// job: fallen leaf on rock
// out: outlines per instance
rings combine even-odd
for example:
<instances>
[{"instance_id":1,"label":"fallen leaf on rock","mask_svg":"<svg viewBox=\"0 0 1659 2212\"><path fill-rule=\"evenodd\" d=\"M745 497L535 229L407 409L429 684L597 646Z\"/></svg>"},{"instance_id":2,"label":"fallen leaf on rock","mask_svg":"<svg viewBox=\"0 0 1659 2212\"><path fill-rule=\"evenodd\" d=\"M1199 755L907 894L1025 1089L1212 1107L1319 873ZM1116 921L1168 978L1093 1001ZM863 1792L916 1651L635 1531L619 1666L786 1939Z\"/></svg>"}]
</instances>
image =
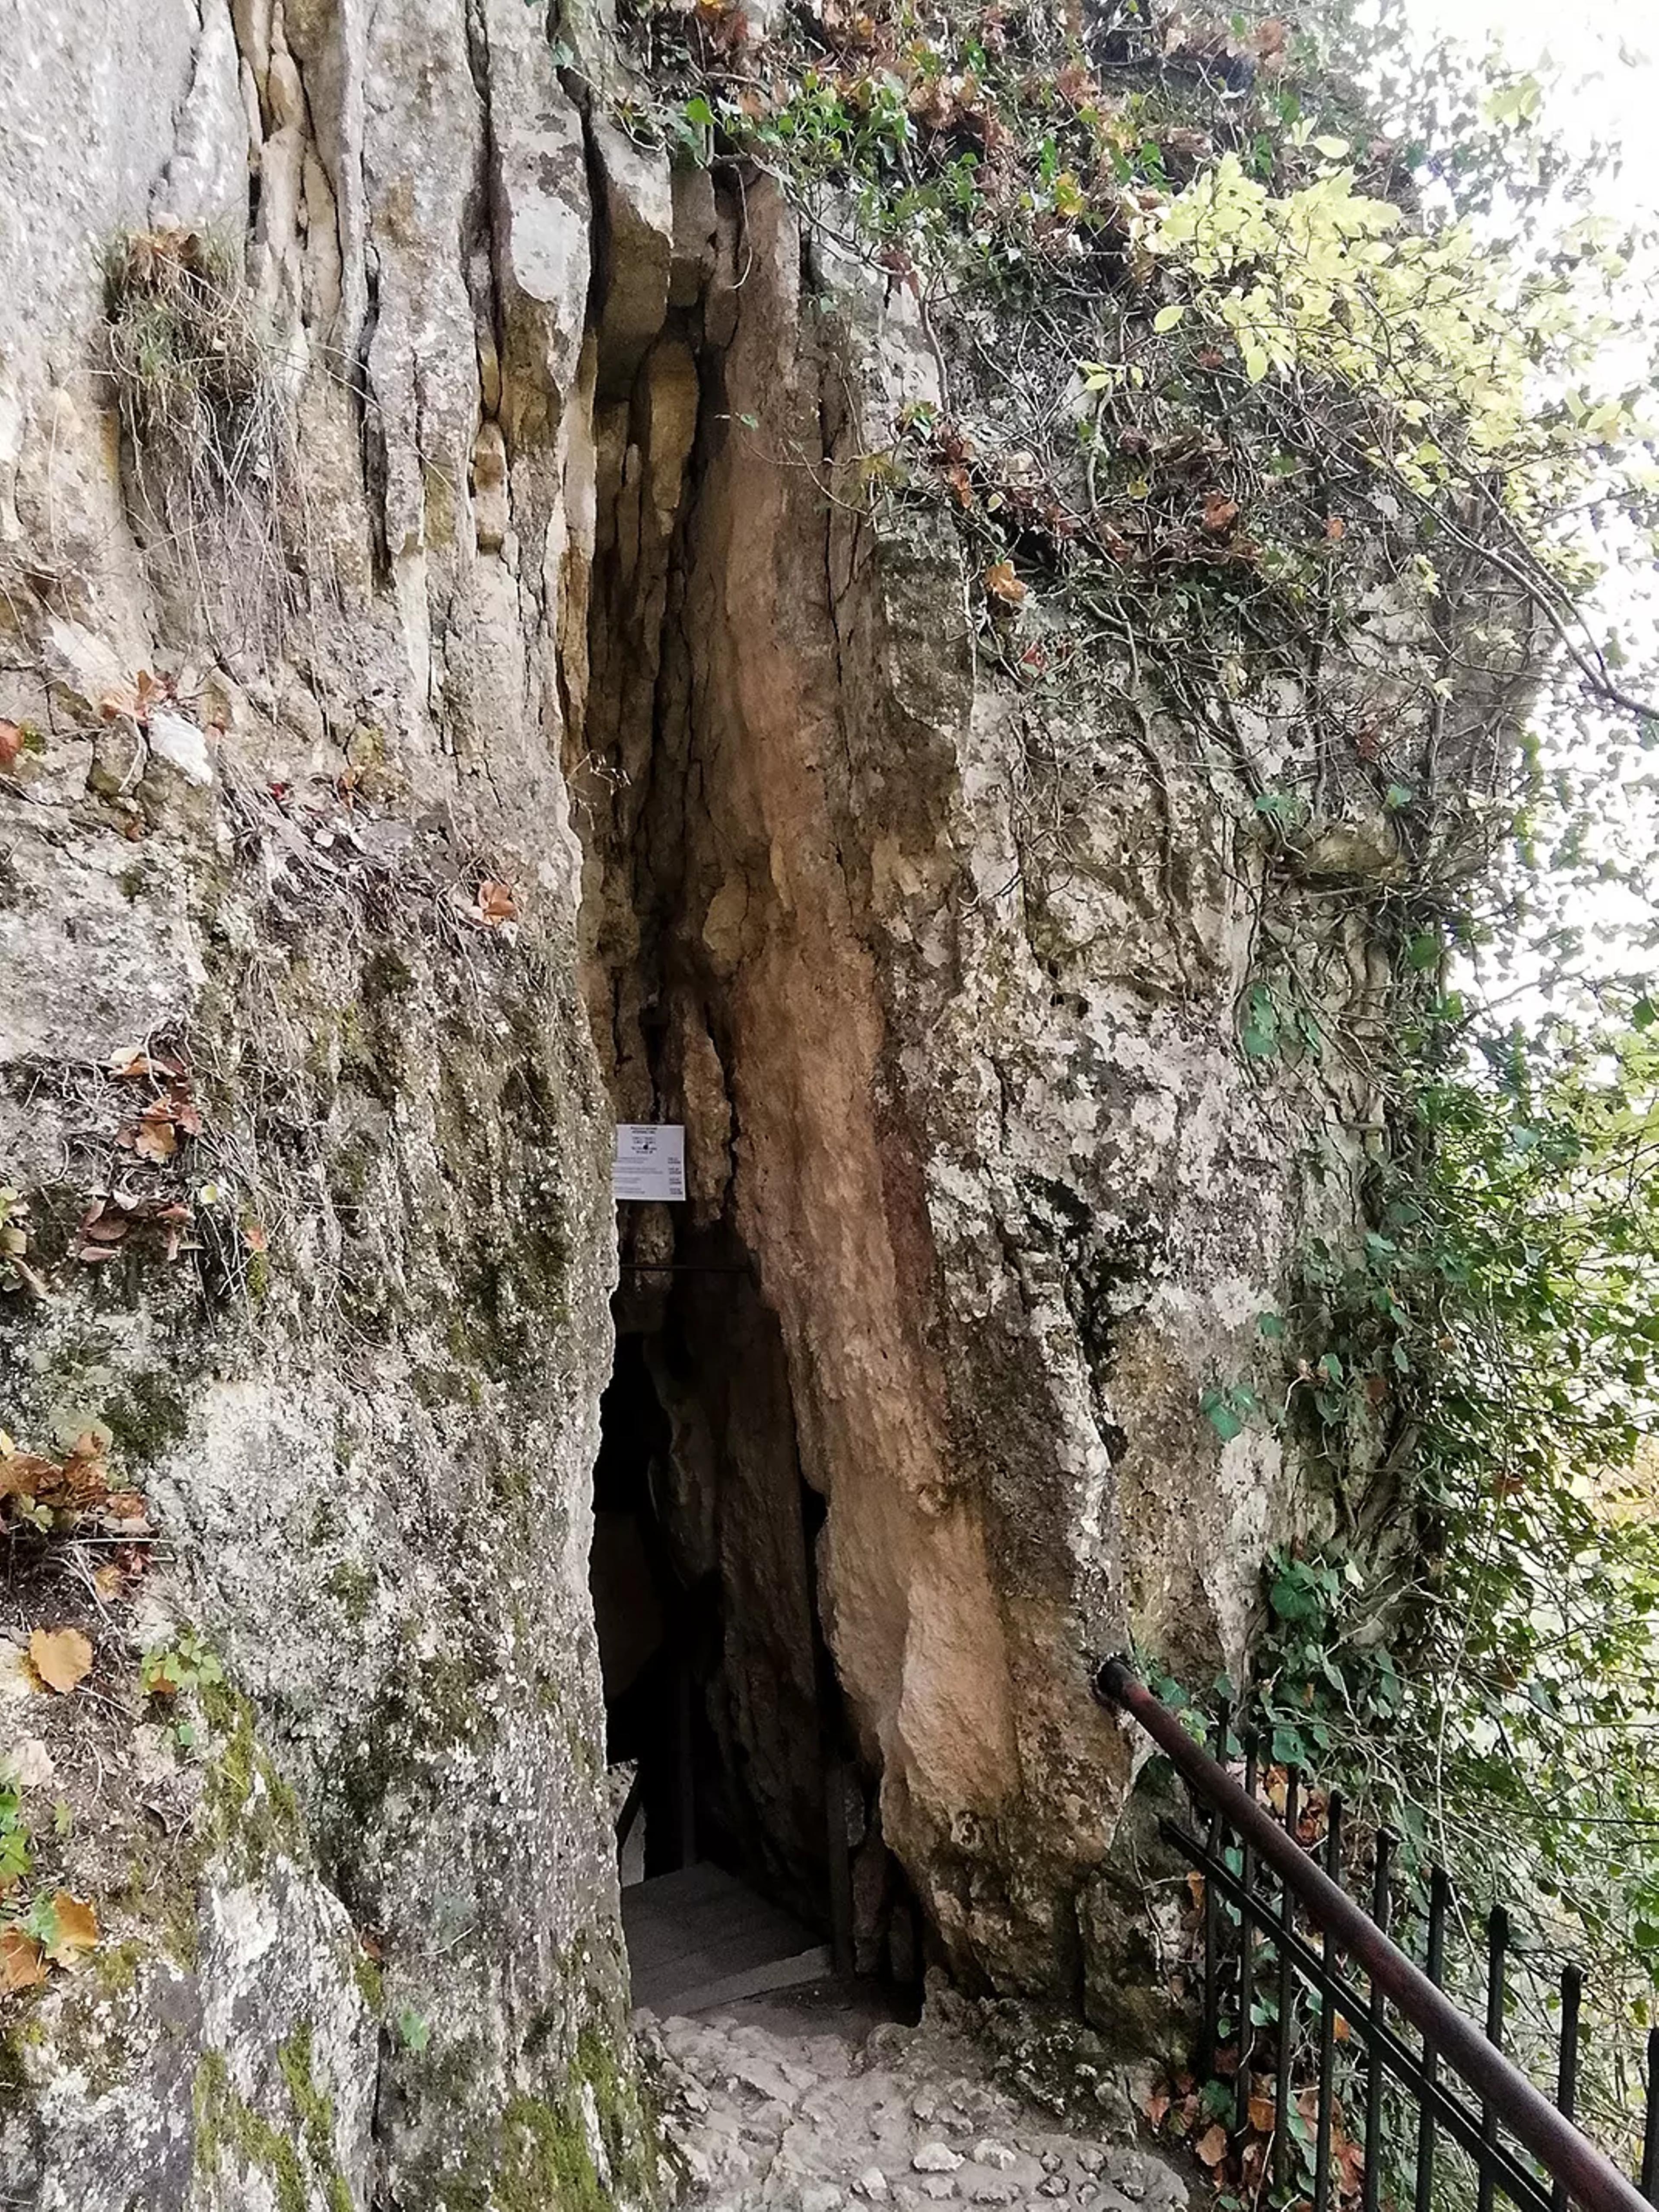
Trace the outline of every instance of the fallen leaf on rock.
<instances>
[{"instance_id":1,"label":"fallen leaf on rock","mask_svg":"<svg viewBox=\"0 0 1659 2212\"><path fill-rule=\"evenodd\" d=\"M42 1487L57 1484L61 1474L57 1463L37 1454L15 1452L0 1461L0 1501L12 1495L35 1496Z\"/></svg>"},{"instance_id":2,"label":"fallen leaf on rock","mask_svg":"<svg viewBox=\"0 0 1659 2212\"><path fill-rule=\"evenodd\" d=\"M46 1966L42 1947L16 1929L0 1929L0 1989L16 1991L36 1986L46 1980Z\"/></svg>"},{"instance_id":3,"label":"fallen leaf on rock","mask_svg":"<svg viewBox=\"0 0 1659 2212\"><path fill-rule=\"evenodd\" d=\"M479 884L477 894L477 917L487 925L492 926L518 919L519 910L510 889L501 882L487 878Z\"/></svg>"},{"instance_id":4,"label":"fallen leaf on rock","mask_svg":"<svg viewBox=\"0 0 1659 2212\"><path fill-rule=\"evenodd\" d=\"M21 751L23 734L20 726L9 720L0 720L0 769L9 769L15 764Z\"/></svg>"},{"instance_id":5,"label":"fallen leaf on rock","mask_svg":"<svg viewBox=\"0 0 1659 2212\"><path fill-rule=\"evenodd\" d=\"M1027 595L1027 587L1016 575L1012 561L1005 559L993 564L985 572L984 581L987 590L1006 605L1018 605Z\"/></svg>"},{"instance_id":6,"label":"fallen leaf on rock","mask_svg":"<svg viewBox=\"0 0 1659 2212\"><path fill-rule=\"evenodd\" d=\"M55 1930L46 1947L46 1956L58 1965L72 1966L79 1963L80 1954L96 1948L99 1939L99 1929L94 1908L89 1901L76 1899L59 1889L52 1899Z\"/></svg>"},{"instance_id":7,"label":"fallen leaf on rock","mask_svg":"<svg viewBox=\"0 0 1659 2212\"><path fill-rule=\"evenodd\" d=\"M177 1134L170 1119L147 1117L135 1129L123 1133L119 1141L128 1145L140 1157L160 1162L173 1157L178 1150Z\"/></svg>"},{"instance_id":8,"label":"fallen leaf on rock","mask_svg":"<svg viewBox=\"0 0 1659 2212\"><path fill-rule=\"evenodd\" d=\"M1153 2126L1161 2125L1169 2111L1171 2100L1167 2087L1159 2087L1148 2090L1141 2100L1141 2110Z\"/></svg>"},{"instance_id":9,"label":"fallen leaf on rock","mask_svg":"<svg viewBox=\"0 0 1659 2212\"><path fill-rule=\"evenodd\" d=\"M1212 2168L1218 2166L1226 2154L1228 2140L1225 2130L1218 2123L1206 2130L1194 2143L1194 2148L1198 2158L1206 2165Z\"/></svg>"},{"instance_id":10,"label":"fallen leaf on rock","mask_svg":"<svg viewBox=\"0 0 1659 2212\"><path fill-rule=\"evenodd\" d=\"M31 1635L28 1646L29 1663L43 1684L59 1695L70 1695L91 1670L94 1651L88 1638L78 1629L67 1627L56 1630L36 1629Z\"/></svg>"}]
</instances>

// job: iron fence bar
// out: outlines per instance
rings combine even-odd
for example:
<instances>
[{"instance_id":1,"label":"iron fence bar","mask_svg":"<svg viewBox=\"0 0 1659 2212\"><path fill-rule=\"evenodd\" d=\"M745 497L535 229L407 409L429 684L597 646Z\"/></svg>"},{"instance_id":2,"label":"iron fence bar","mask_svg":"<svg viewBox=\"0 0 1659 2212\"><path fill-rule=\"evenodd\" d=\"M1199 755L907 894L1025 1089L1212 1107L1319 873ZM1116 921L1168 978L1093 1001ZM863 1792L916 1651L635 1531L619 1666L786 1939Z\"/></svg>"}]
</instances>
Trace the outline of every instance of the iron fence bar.
<instances>
[{"instance_id":1,"label":"iron fence bar","mask_svg":"<svg viewBox=\"0 0 1659 2212\"><path fill-rule=\"evenodd\" d=\"M1235 2107L1235 2132L1242 2134L1248 2129L1254 2043L1252 1982L1255 1859L1249 1830L1238 1828L1242 1878L1240 1887L1241 1932L1239 1965L1238 2068L1236 2081ZM1242 1794L1255 1809L1259 1739L1253 1729L1245 1735L1245 1780Z\"/></svg>"},{"instance_id":2,"label":"iron fence bar","mask_svg":"<svg viewBox=\"0 0 1659 2212\"><path fill-rule=\"evenodd\" d=\"M1583 1976L1577 1966L1570 1964L1564 1967L1561 1978L1561 2022L1558 2060L1557 2107L1571 2121L1575 2112ZM1555 2212L1566 2212L1567 2198L1565 2190L1558 2181L1554 2193Z\"/></svg>"},{"instance_id":3,"label":"iron fence bar","mask_svg":"<svg viewBox=\"0 0 1659 2212\"><path fill-rule=\"evenodd\" d=\"M1425 1966L1426 1976L1437 1987L1442 1984L1444 1965L1445 1929L1450 1899L1450 1882L1444 1870L1437 1865L1431 1869ZM1432 2100L1425 2100L1421 2106L1418 2141L1413 2212L1431 2212L1433 2175L1436 2116ZM1431 2035L1424 2033L1422 2063L1425 2079L1431 2084L1436 2081L1439 2056Z\"/></svg>"},{"instance_id":4,"label":"iron fence bar","mask_svg":"<svg viewBox=\"0 0 1659 2212\"><path fill-rule=\"evenodd\" d=\"M1488 1917L1486 2039L1494 2048L1502 2046L1509 1926L1507 1913L1500 1907L1494 1907ZM1489 2173L1489 2150L1497 2144L1499 2114L1490 2095L1482 2101L1482 2149L1479 2163L1477 2212L1492 2212L1492 2186Z\"/></svg>"},{"instance_id":5,"label":"iron fence bar","mask_svg":"<svg viewBox=\"0 0 1659 2212\"><path fill-rule=\"evenodd\" d=\"M1243 1789L1188 1735L1180 1722L1115 1658L1101 1664L1094 1684L1098 1698L1130 1712L1204 1802L1214 1804L1264 1862L1294 1887L1311 1920L1363 1966L1375 1988L1393 2002L1421 2036L1432 2038L1442 2057L1482 2098L1490 2101L1516 2137L1588 2212L1643 2212L1650 2200L1492 2044Z\"/></svg>"},{"instance_id":6,"label":"iron fence bar","mask_svg":"<svg viewBox=\"0 0 1659 2212\"><path fill-rule=\"evenodd\" d=\"M1203 1908L1205 2042L1201 2055L1206 2073L1212 2072L1219 2041L1218 1930L1217 1902L1212 1885L1206 1881ZM1218 1707L1214 1754L1218 1763L1224 1762L1230 1721L1230 1706L1224 1698ZM1214 1856L1222 1856L1223 1824L1219 1809L1211 1808L1206 1844Z\"/></svg>"},{"instance_id":7,"label":"iron fence bar","mask_svg":"<svg viewBox=\"0 0 1659 2212\"><path fill-rule=\"evenodd\" d=\"M1365 2164L1364 2181L1364 2212L1378 2212L1382 2160L1381 2152L1383 2069L1377 2045L1379 2033L1385 2026L1386 1995L1374 1970L1370 1970L1365 2113ZM1380 1938L1386 1942L1390 1915L1390 1870L1395 1838L1385 1830L1377 1831L1375 1844L1372 1918Z\"/></svg>"},{"instance_id":8,"label":"iron fence bar","mask_svg":"<svg viewBox=\"0 0 1659 2212\"><path fill-rule=\"evenodd\" d=\"M1327 2212L1329 2192L1331 2141L1334 2091L1334 2033L1336 2013L1335 1994L1328 1979L1321 1990L1320 2042L1313 2212ZM1325 1862L1327 1874L1340 1885L1343 1801L1340 1794L1333 1792L1328 1800ZM1324 1936L1323 1964L1331 1968L1332 1938Z\"/></svg>"},{"instance_id":9,"label":"iron fence bar","mask_svg":"<svg viewBox=\"0 0 1659 2212\"><path fill-rule=\"evenodd\" d=\"M1289 2124L1292 2048L1291 2025L1295 2000L1294 1964L1288 1942L1279 1942L1278 2058L1275 2092L1275 2179L1280 2189L1288 2184L1290 2171ZM1292 1841L1298 1841L1299 1778L1294 1768L1287 1769L1285 1824L1286 1832ZM1295 1889L1288 1881L1281 1881L1281 1936L1293 1936L1296 1904Z\"/></svg>"},{"instance_id":10,"label":"iron fence bar","mask_svg":"<svg viewBox=\"0 0 1659 2212\"><path fill-rule=\"evenodd\" d=\"M1367 2050L1373 2036L1389 2072L1416 2099L1431 2101L1437 2122L1460 2148L1478 2159L1482 2148L1480 2108L1461 2102L1435 2078L1426 2075L1418 2054L1391 2028L1372 2025L1368 1995L1326 1962L1321 1953L1298 1934L1290 1942L1302 1976L1322 1995L1328 1988L1340 2010ZM1551 2196L1501 2140L1492 2156L1499 2186L1526 2212L1551 2212ZM1238 1879L1225 1867L1206 1868L1199 1840L1171 1822L1161 1824L1165 1838L1216 1881L1224 1894L1237 1901Z\"/></svg>"},{"instance_id":11,"label":"iron fence bar","mask_svg":"<svg viewBox=\"0 0 1659 2212\"><path fill-rule=\"evenodd\" d=\"M1643 2197L1650 2204L1659 2204L1659 2025L1650 2028L1648 2037L1644 2141L1640 2172L1640 2185Z\"/></svg>"}]
</instances>

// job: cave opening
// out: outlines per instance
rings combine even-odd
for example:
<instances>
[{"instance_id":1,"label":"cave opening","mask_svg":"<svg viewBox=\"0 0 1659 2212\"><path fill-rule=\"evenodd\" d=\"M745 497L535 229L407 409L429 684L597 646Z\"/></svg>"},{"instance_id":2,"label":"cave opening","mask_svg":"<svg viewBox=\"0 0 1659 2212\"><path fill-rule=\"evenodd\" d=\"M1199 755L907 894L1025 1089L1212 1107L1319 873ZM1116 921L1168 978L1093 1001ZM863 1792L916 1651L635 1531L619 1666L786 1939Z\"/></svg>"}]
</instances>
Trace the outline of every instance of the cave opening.
<instances>
[{"instance_id":1,"label":"cave opening","mask_svg":"<svg viewBox=\"0 0 1659 2212\"><path fill-rule=\"evenodd\" d=\"M607 1758L635 2001L679 2009L854 1968L851 1804L861 1802L818 1607L815 1550L824 1506L801 1477L785 1356L778 1328L742 1262L730 1259L649 1269L624 1263L612 1374L601 1403L590 1580L605 1689Z\"/></svg>"}]
</instances>

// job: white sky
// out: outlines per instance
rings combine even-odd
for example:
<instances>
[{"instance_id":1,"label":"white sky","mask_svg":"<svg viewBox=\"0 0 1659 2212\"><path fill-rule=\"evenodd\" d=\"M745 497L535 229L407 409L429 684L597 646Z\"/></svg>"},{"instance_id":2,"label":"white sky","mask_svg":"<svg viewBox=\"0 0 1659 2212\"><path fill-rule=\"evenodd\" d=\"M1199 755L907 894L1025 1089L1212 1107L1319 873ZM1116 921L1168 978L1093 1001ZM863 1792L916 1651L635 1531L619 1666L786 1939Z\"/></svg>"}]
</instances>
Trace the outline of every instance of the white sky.
<instances>
[{"instance_id":1,"label":"white sky","mask_svg":"<svg viewBox=\"0 0 1659 2212\"><path fill-rule=\"evenodd\" d=\"M1616 188L1620 201L1659 208L1659 0L1579 0L1565 10L1558 0L1403 0L1408 18L1429 31L1444 31L1482 48L1495 33L1518 69L1534 70L1547 82L1559 70L1565 82L1547 100L1546 116L1571 133L1577 126L1613 140L1623 149L1624 171Z\"/></svg>"},{"instance_id":2,"label":"white sky","mask_svg":"<svg viewBox=\"0 0 1659 2212\"><path fill-rule=\"evenodd\" d=\"M1514 69L1536 73L1546 90L1540 121L1577 147L1598 140L1618 149L1621 166L1596 198L1595 211L1620 219L1659 216L1659 0L1579 0L1565 10L1558 0L1395 0L1410 27L1425 40L1444 33L1481 52L1496 42ZM1659 601L1659 573L1645 560L1615 562L1589 602L1639 634L1653 635ZM1637 930L1650 917L1639 902L1605 884L1587 891L1582 916L1595 944L1605 934L1607 959L1614 971L1626 964L1625 930ZM1659 842L1654 789L1638 790L1627 781L1609 810L1610 819L1623 817L1636 845ZM1575 742L1570 730L1553 733L1570 752Z\"/></svg>"}]
</instances>

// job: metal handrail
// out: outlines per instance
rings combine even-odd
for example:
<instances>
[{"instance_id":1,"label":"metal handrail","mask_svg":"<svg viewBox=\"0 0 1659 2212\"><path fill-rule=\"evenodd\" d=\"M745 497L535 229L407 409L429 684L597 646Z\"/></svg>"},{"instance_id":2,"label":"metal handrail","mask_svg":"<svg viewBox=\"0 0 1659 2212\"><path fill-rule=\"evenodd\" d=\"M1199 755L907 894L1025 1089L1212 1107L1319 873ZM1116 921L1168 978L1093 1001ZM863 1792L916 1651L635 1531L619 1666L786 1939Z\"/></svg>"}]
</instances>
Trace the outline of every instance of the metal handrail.
<instances>
[{"instance_id":1,"label":"metal handrail","mask_svg":"<svg viewBox=\"0 0 1659 2212\"><path fill-rule=\"evenodd\" d=\"M1370 1982L1422 2035L1425 2051L1462 2077L1571 2198L1591 2212L1654 2212L1647 2198L1419 1968L1255 1799L1188 1735L1179 1717L1139 1682L1121 1660L1109 1657L1097 1668L1094 1686L1099 1702L1124 1710L1152 1737L1198 1797L1237 1832L1245 1846L1272 1869L1314 1923L1337 1946L1359 1961Z\"/></svg>"}]
</instances>

